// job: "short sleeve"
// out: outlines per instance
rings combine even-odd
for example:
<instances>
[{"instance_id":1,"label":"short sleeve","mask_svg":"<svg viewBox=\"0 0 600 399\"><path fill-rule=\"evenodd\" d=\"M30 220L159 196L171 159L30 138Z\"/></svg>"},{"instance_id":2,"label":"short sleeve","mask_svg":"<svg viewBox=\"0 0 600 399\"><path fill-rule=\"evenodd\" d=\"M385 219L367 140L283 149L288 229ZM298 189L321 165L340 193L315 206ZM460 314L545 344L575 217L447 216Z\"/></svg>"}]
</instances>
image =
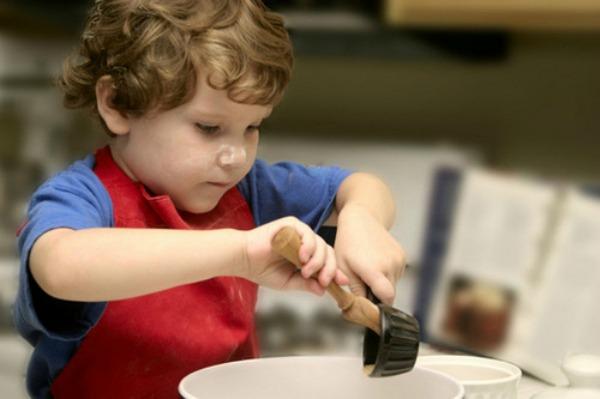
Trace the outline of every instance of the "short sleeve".
<instances>
[{"instance_id":1,"label":"short sleeve","mask_svg":"<svg viewBox=\"0 0 600 399\"><path fill-rule=\"evenodd\" d=\"M80 339L98 321L105 307L106 303L89 303L60 300L45 293L34 280L29 270L28 262L31 249L38 238L50 230L58 228L70 228L76 230L98 227L113 227L111 200L106 190L93 171L94 158L91 156L82 161L77 162L66 170L56 175L39 187L33 195L28 208L27 219L18 234L18 246L20 262L19 288L14 311L15 323L22 335L32 343L36 342L40 334L59 339Z\"/></svg>"},{"instance_id":2,"label":"short sleeve","mask_svg":"<svg viewBox=\"0 0 600 399\"><path fill-rule=\"evenodd\" d=\"M336 194L343 180L350 175L352 171L333 166L306 166L291 162L283 162L271 164L261 160L257 160L248 174L240 183L238 187L250 205L256 224L261 225L286 216L294 216L306 223L314 230L318 230L330 214L334 205Z\"/></svg>"}]
</instances>

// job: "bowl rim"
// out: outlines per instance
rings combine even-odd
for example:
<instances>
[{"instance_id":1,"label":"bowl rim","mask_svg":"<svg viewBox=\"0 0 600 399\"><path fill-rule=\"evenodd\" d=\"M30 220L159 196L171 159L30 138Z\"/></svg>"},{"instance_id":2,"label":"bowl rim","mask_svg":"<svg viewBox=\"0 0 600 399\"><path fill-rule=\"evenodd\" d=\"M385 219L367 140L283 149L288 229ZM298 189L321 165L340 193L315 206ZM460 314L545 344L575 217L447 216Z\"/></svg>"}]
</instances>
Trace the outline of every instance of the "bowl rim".
<instances>
[{"instance_id":1,"label":"bowl rim","mask_svg":"<svg viewBox=\"0 0 600 399\"><path fill-rule=\"evenodd\" d=\"M474 380L462 379L452 376L454 378L462 384L475 387L476 386L497 385L519 381L522 376L522 372L520 368L511 363L491 358L466 355L424 355L417 358L416 365L424 367L439 365L449 366L456 365L485 368L508 373L507 377L483 380Z\"/></svg>"},{"instance_id":2,"label":"bowl rim","mask_svg":"<svg viewBox=\"0 0 600 399\"><path fill-rule=\"evenodd\" d=\"M195 375L211 370L230 367L242 367L248 364L259 362L274 362L287 361L291 358L302 361L321 361L344 360L350 360L362 362L361 356L347 355L324 356L304 355L298 355L294 356L281 356L258 358L240 360L213 365L191 372L181 379L178 385L178 391L183 398L195 396L184 388L185 383L191 379ZM454 384L457 390L456 395L451 399L463 399L465 396L465 389L462 382L456 378L442 372L417 366L418 364L413 368L429 373L433 374ZM385 377L376 377L379 378L387 378Z\"/></svg>"}]
</instances>

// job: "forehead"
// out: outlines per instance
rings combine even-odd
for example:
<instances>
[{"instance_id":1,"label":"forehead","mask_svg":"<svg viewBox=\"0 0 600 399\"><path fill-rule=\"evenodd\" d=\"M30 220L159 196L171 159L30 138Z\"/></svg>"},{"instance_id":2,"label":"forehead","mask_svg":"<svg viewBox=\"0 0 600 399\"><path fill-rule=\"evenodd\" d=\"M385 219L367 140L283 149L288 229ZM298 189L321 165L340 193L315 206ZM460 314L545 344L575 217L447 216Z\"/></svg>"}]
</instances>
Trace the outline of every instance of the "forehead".
<instances>
[{"instance_id":1,"label":"forehead","mask_svg":"<svg viewBox=\"0 0 600 399\"><path fill-rule=\"evenodd\" d=\"M195 91L193 97L184 105L190 112L194 112L202 114L208 114L230 118L234 117L256 119L263 119L269 116L273 108L271 105L247 104L234 101L228 95L227 90L222 90L216 89L209 85L205 77L199 76L197 80Z\"/></svg>"}]
</instances>

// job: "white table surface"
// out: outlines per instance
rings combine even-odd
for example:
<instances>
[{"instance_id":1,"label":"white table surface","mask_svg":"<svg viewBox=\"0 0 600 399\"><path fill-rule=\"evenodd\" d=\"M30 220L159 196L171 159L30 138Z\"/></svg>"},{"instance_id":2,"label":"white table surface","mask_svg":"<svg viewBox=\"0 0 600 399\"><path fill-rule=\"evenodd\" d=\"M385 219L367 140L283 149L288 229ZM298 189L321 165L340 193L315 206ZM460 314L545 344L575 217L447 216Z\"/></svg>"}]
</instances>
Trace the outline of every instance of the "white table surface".
<instances>
[{"instance_id":1,"label":"white table surface","mask_svg":"<svg viewBox=\"0 0 600 399\"><path fill-rule=\"evenodd\" d=\"M545 390L552 388L552 386L532 377L527 376L523 376L520 382L518 392L518 399L530 399L536 394Z\"/></svg>"}]
</instances>

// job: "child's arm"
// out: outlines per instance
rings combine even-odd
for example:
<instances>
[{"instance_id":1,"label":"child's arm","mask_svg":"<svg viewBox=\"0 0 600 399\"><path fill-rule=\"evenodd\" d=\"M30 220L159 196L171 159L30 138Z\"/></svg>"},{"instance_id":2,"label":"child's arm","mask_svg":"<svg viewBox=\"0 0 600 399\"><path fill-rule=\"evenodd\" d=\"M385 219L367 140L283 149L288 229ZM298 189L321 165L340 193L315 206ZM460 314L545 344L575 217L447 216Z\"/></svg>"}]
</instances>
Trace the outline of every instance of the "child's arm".
<instances>
[{"instance_id":1,"label":"child's arm","mask_svg":"<svg viewBox=\"0 0 600 399\"><path fill-rule=\"evenodd\" d=\"M339 272L336 276L335 258L332 249L306 225L292 217L280 219L249 231L228 229L204 231L153 229L99 228L79 230L56 229L43 234L32 247L29 264L33 276L42 289L51 295L61 299L80 301L107 301L142 295L218 276L228 275L239 276L276 289L303 289L319 294L323 294L323 288L335 277L343 284L344 278ZM292 265L271 252L271 238L284 225L294 226L304 239L300 257L306 262L301 276ZM305 278L317 274L321 285L315 280Z\"/></svg>"},{"instance_id":2,"label":"child's arm","mask_svg":"<svg viewBox=\"0 0 600 399\"><path fill-rule=\"evenodd\" d=\"M362 173L354 173L344 180L337 193L336 202L336 215L333 219L337 219L338 228L335 245L335 250L338 266L343 270L350 280L350 287L357 294L365 296L364 282L370 287L378 298L387 303L392 303L395 296L395 282L402 275L405 264L405 257L404 252L400 245L388 231L393 222L395 214L395 206L390 190L382 181L373 175Z\"/></svg>"}]
</instances>

